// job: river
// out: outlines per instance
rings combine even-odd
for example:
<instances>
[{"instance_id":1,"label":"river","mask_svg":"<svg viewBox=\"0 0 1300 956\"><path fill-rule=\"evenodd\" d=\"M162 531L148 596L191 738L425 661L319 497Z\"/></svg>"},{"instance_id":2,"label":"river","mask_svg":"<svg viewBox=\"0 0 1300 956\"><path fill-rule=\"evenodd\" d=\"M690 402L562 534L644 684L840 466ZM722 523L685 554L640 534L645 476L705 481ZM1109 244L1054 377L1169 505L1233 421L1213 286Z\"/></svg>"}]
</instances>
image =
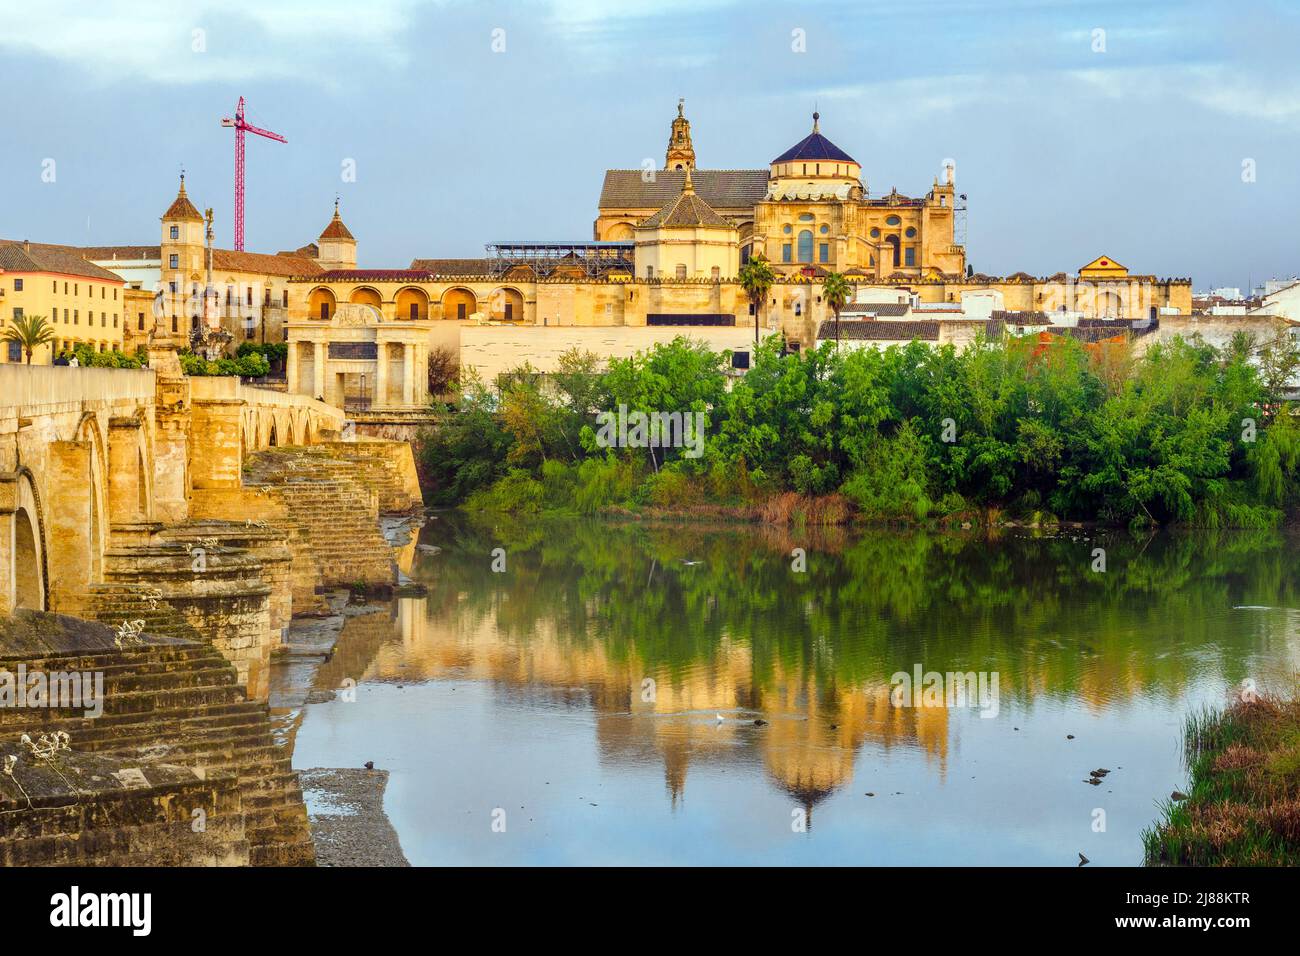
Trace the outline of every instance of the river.
<instances>
[{"instance_id":1,"label":"river","mask_svg":"<svg viewBox=\"0 0 1300 956\"><path fill-rule=\"evenodd\" d=\"M446 512L427 524L403 562L428 595L396 599L342 636L333 663L316 676L325 692L355 678L356 690L307 706L296 735L295 767L357 767L369 760L391 773L384 805L412 864L1034 865L1140 865L1142 837L1171 791L1187 784L1180 739L1185 716L1246 689L1288 689L1300 664L1300 543L1280 533L1159 534L1007 530L995 536L887 531L808 531L568 519L491 519Z\"/></svg>"}]
</instances>

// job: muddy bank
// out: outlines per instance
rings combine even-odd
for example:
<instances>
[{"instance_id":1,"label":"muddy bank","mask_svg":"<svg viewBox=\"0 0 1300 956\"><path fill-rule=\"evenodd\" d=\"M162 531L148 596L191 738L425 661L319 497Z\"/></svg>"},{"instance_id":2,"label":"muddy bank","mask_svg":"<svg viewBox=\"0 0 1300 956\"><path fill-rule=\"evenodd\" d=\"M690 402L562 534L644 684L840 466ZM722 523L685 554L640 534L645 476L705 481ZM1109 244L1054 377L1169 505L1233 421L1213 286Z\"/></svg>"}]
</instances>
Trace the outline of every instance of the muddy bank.
<instances>
[{"instance_id":1,"label":"muddy bank","mask_svg":"<svg viewBox=\"0 0 1300 956\"><path fill-rule=\"evenodd\" d=\"M383 867L404 867L410 865L401 848L397 834L383 809L383 799L389 772L380 770L314 768L299 772L318 866Z\"/></svg>"}]
</instances>

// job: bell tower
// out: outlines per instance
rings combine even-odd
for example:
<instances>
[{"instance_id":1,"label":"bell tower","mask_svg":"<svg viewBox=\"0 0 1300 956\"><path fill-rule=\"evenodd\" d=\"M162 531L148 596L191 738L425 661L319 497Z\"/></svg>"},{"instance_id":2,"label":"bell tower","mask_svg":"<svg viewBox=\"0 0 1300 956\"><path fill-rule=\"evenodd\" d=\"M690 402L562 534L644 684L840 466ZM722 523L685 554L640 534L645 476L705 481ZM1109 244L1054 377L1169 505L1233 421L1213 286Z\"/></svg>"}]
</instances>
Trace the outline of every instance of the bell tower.
<instances>
[{"instance_id":1,"label":"bell tower","mask_svg":"<svg viewBox=\"0 0 1300 956\"><path fill-rule=\"evenodd\" d=\"M666 154L665 169L670 170L695 169L695 154L690 137L690 123L684 116L684 99L679 99L677 117L673 120Z\"/></svg>"},{"instance_id":2,"label":"bell tower","mask_svg":"<svg viewBox=\"0 0 1300 956\"><path fill-rule=\"evenodd\" d=\"M198 279L198 274L203 270L204 220L187 195L183 172L177 196L161 218L161 243L162 269L165 280L177 282L177 292L186 287L187 282Z\"/></svg>"}]
</instances>

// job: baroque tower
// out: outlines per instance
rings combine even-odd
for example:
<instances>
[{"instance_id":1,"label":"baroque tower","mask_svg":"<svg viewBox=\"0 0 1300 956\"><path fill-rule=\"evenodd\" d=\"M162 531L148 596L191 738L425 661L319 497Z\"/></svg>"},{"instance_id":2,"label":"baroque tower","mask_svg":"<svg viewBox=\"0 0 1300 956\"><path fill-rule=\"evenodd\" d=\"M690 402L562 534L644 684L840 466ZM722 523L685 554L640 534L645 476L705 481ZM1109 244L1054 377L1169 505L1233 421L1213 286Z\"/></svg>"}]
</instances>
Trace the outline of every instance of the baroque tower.
<instances>
[{"instance_id":1,"label":"baroque tower","mask_svg":"<svg viewBox=\"0 0 1300 956\"><path fill-rule=\"evenodd\" d=\"M197 280L204 269L204 221L202 216L187 196L183 172L177 196L161 218L161 252L163 279L177 284L173 292L182 292L189 282Z\"/></svg>"},{"instance_id":2,"label":"baroque tower","mask_svg":"<svg viewBox=\"0 0 1300 956\"><path fill-rule=\"evenodd\" d=\"M694 168L696 164L694 151L691 141L689 121L683 115L684 99L679 99L678 114L672 123L669 142L666 154L665 169L677 170Z\"/></svg>"}]
</instances>

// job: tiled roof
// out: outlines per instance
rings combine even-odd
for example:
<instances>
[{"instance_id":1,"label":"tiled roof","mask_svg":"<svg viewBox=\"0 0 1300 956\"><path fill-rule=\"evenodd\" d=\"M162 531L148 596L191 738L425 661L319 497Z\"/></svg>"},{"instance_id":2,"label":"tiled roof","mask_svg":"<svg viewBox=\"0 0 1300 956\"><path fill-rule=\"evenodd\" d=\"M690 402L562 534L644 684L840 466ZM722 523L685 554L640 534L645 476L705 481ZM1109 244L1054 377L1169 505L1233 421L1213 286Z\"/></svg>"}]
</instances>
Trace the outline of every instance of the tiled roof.
<instances>
[{"instance_id":1,"label":"tiled roof","mask_svg":"<svg viewBox=\"0 0 1300 956\"><path fill-rule=\"evenodd\" d=\"M355 241L353 236L342 221L340 215L337 204L332 218L320 235L318 239L351 240Z\"/></svg>"},{"instance_id":2,"label":"tiled roof","mask_svg":"<svg viewBox=\"0 0 1300 956\"><path fill-rule=\"evenodd\" d=\"M313 242L305 245L295 250L280 251L277 255L286 256L294 256L314 259L319 257L319 248L317 244Z\"/></svg>"},{"instance_id":3,"label":"tiled roof","mask_svg":"<svg viewBox=\"0 0 1300 956\"><path fill-rule=\"evenodd\" d=\"M94 264L63 247L21 242L8 242L0 246L0 270L19 273L35 272L77 276L120 283L124 281L117 274Z\"/></svg>"},{"instance_id":4,"label":"tiled roof","mask_svg":"<svg viewBox=\"0 0 1300 956\"><path fill-rule=\"evenodd\" d=\"M133 246L77 247L75 251L82 257L92 261L137 260L161 260L161 251L159 245L137 245Z\"/></svg>"},{"instance_id":5,"label":"tiled roof","mask_svg":"<svg viewBox=\"0 0 1300 956\"><path fill-rule=\"evenodd\" d=\"M369 281L408 282L429 281L435 277L432 272L421 270L397 270L338 269L322 271L300 277L308 280L318 282L343 281Z\"/></svg>"},{"instance_id":6,"label":"tiled roof","mask_svg":"<svg viewBox=\"0 0 1300 956\"><path fill-rule=\"evenodd\" d=\"M291 276L304 276L317 274L324 270L312 259L291 255L254 253L243 251L220 249L213 249L213 271L257 273L268 275Z\"/></svg>"},{"instance_id":7,"label":"tiled roof","mask_svg":"<svg viewBox=\"0 0 1300 956\"><path fill-rule=\"evenodd\" d=\"M879 321L841 320L839 324L840 340L875 341L910 341L914 339L925 341L938 341L940 323L936 320L901 320ZM818 340L835 340L835 323L832 318L819 324Z\"/></svg>"},{"instance_id":8,"label":"tiled roof","mask_svg":"<svg viewBox=\"0 0 1300 956\"><path fill-rule=\"evenodd\" d=\"M599 202L600 209L660 209L681 193L686 172L677 170L657 170L653 182L644 182L641 169L612 169L606 171ZM713 209L750 209L765 197L770 173L767 169L735 170L708 170L694 169L691 174L696 193Z\"/></svg>"},{"instance_id":9,"label":"tiled roof","mask_svg":"<svg viewBox=\"0 0 1300 956\"><path fill-rule=\"evenodd\" d=\"M856 163L854 159L816 130L772 161L773 164L795 161L824 161Z\"/></svg>"},{"instance_id":10,"label":"tiled roof","mask_svg":"<svg viewBox=\"0 0 1300 956\"><path fill-rule=\"evenodd\" d=\"M1036 310L1023 311L1009 310L993 310L990 317L1012 325L1053 325L1053 318L1052 313Z\"/></svg>"},{"instance_id":11,"label":"tiled roof","mask_svg":"<svg viewBox=\"0 0 1300 956\"><path fill-rule=\"evenodd\" d=\"M688 179L686 188L657 212L641 223L639 228L689 228L693 227L734 228L730 222L721 216L695 193Z\"/></svg>"},{"instance_id":12,"label":"tiled roof","mask_svg":"<svg viewBox=\"0 0 1300 956\"><path fill-rule=\"evenodd\" d=\"M903 316L908 314L911 309L910 303L902 302L868 303L851 302L845 305L841 313L845 315L856 314L871 314L879 316Z\"/></svg>"},{"instance_id":13,"label":"tiled roof","mask_svg":"<svg viewBox=\"0 0 1300 956\"><path fill-rule=\"evenodd\" d=\"M32 243L33 248L62 252L93 262L120 260L159 260L161 256L160 247L156 245L103 246L85 247L46 243ZM21 243L25 240L0 239L0 244Z\"/></svg>"},{"instance_id":14,"label":"tiled roof","mask_svg":"<svg viewBox=\"0 0 1300 956\"><path fill-rule=\"evenodd\" d=\"M184 178L182 175L179 192L176 198L163 215L162 219L179 219L203 221L203 218L186 194L184 183Z\"/></svg>"},{"instance_id":15,"label":"tiled roof","mask_svg":"<svg viewBox=\"0 0 1300 956\"><path fill-rule=\"evenodd\" d=\"M486 258L433 258L431 259L413 259L410 265L410 270L430 273L434 275L455 276L486 276L490 274L490 260Z\"/></svg>"}]
</instances>

